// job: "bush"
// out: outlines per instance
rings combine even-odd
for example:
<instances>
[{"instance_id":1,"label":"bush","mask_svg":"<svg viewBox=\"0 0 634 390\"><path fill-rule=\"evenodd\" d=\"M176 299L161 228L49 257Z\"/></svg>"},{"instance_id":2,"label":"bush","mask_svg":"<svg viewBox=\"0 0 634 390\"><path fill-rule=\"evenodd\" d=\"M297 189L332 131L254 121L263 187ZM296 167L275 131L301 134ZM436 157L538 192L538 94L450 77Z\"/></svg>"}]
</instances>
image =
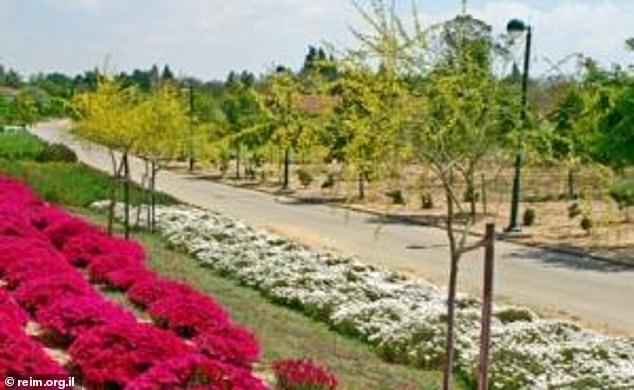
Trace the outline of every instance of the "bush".
<instances>
[{"instance_id":1,"label":"bush","mask_svg":"<svg viewBox=\"0 0 634 390\"><path fill-rule=\"evenodd\" d=\"M23 308L35 313L40 309L47 307L64 298L97 296L94 291L86 281L75 273L69 274L54 274L54 276L44 277L27 281L22 284L16 291L14 296Z\"/></svg>"},{"instance_id":2,"label":"bush","mask_svg":"<svg viewBox=\"0 0 634 390\"><path fill-rule=\"evenodd\" d=\"M126 293L127 298L132 302L142 307L147 307L162 298L172 296L198 296L199 294L189 286L169 280L157 278L151 278L141 281L132 286Z\"/></svg>"},{"instance_id":3,"label":"bush","mask_svg":"<svg viewBox=\"0 0 634 390\"><path fill-rule=\"evenodd\" d=\"M592 229L594 224L592 220L589 216L583 216L583 217L580 222L580 227L588 234L590 233Z\"/></svg>"},{"instance_id":4,"label":"bush","mask_svg":"<svg viewBox=\"0 0 634 390\"><path fill-rule=\"evenodd\" d=\"M59 162L76 163L78 160L78 158L74 151L65 145L57 143L47 144L45 146L36 157L34 161L41 162Z\"/></svg>"},{"instance_id":5,"label":"bush","mask_svg":"<svg viewBox=\"0 0 634 390\"><path fill-rule=\"evenodd\" d=\"M330 174L332 173L328 174L325 180L321 185L321 188L324 189L329 189L334 187L335 183L335 178L334 174Z\"/></svg>"},{"instance_id":6,"label":"bush","mask_svg":"<svg viewBox=\"0 0 634 390\"><path fill-rule=\"evenodd\" d=\"M16 376L43 375L41 374L66 376L69 374L50 358L45 352L41 345L31 339L22 330L4 322L0 322L0 377Z\"/></svg>"},{"instance_id":7,"label":"bush","mask_svg":"<svg viewBox=\"0 0 634 390\"><path fill-rule=\"evenodd\" d=\"M421 196L421 208L424 209L433 209L434 205L433 198L431 194L429 193L423 193Z\"/></svg>"},{"instance_id":8,"label":"bush","mask_svg":"<svg viewBox=\"0 0 634 390\"><path fill-rule=\"evenodd\" d=\"M154 366L167 360L192 353L193 349L173 334L158 329L151 325L143 324L116 324L92 328L91 330L79 336L69 349L71 360L78 370L88 388L121 388Z\"/></svg>"},{"instance_id":9,"label":"bush","mask_svg":"<svg viewBox=\"0 0 634 390\"><path fill-rule=\"evenodd\" d=\"M249 372L209 359L197 354L192 354L174 358L158 364L126 386L126 390L169 390L192 389L221 389L244 390L265 390L266 386Z\"/></svg>"},{"instance_id":10,"label":"bush","mask_svg":"<svg viewBox=\"0 0 634 390\"><path fill-rule=\"evenodd\" d=\"M568 215L569 219L573 219L580 215L581 215L582 212L578 203L576 202L571 204L568 207Z\"/></svg>"},{"instance_id":11,"label":"bush","mask_svg":"<svg viewBox=\"0 0 634 390\"><path fill-rule=\"evenodd\" d=\"M394 190L387 193L386 194L387 197L391 199L392 204L399 205L403 205L405 204L405 200L402 192L399 188L399 190Z\"/></svg>"},{"instance_id":12,"label":"bush","mask_svg":"<svg viewBox=\"0 0 634 390\"><path fill-rule=\"evenodd\" d=\"M299 169L297 172L299 183L305 188L307 188L314 180L313 176L307 171L304 169Z\"/></svg>"},{"instance_id":13,"label":"bush","mask_svg":"<svg viewBox=\"0 0 634 390\"><path fill-rule=\"evenodd\" d=\"M472 186L468 186L463 195L463 201L466 202L478 202L480 198L480 193Z\"/></svg>"},{"instance_id":14,"label":"bush","mask_svg":"<svg viewBox=\"0 0 634 390\"><path fill-rule=\"evenodd\" d=\"M332 390L336 389L338 382L334 375L324 368L309 360L281 360L273 363L273 368L277 381L280 390Z\"/></svg>"},{"instance_id":15,"label":"bush","mask_svg":"<svg viewBox=\"0 0 634 390\"><path fill-rule=\"evenodd\" d=\"M621 180L612 186L609 192L609 196L616 202L621 210L625 209L625 208L634 206L634 180Z\"/></svg>"},{"instance_id":16,"label":"bush","mask_svg":"<svg viewBox=\"0 0 634 390\"><path fill-rule=\"evenodd\" d=\"M102 299L98 296L83 296L79 297L70 297L60 300L49 306L40 310L37 314L37 321L43 328L70 342L80 335L95 327L100 326L119 323L132 325L136 323L135 317L130 313L125 311L115 304Z\"/></svg>"},{"instance_id":17,"label":"bush","mask_svg":"<svg viewBox=\"0 0 634 390\"><path fill-rule=\"evenodd\" d=\"M196 336L206 329L226 326L229 322L229 317L222 307L208 297L188 295L188 296L175 294L156 301L149 306L148 312L157 325L170 330L182 337L188 339Z\"/></svg>"},{"instance_id":18,"label":"bush","mask_svg":"<svg viewBox=\"0 0 634 390\"><path fill-rule=\"evenodd\" d=\"M517 322L532 322L537 318L535 314L530 311L530 310L522 308L517 308L509 307L499 311L494 314L503 324L507 324Z\"/></svg>"},{"instance_id":19,"label":"bush","mask_svg":"<svg viewBox=\"0 0 634 390\"><path fill-rule=\"evenodd\" d=\"M531 208L527 208L524 213L523 218L523 225L526 226L533 226L535 222L536 218L536 213L535 209Z\"/></svg>"},{"instance_id":20,"label":"bush","mask_svg":"<svg viewBox=\"0 0 634 390\"><path fill-rule=\"evenodd\" d=\"M252 364L258 360L260 352L259 344L255 336L250 332L243 328L233 325L228 325L220 327L207 329L198 335L193 341L201 353L214 359L245 368L250 368Z\"/></svg>"}]
</instances>

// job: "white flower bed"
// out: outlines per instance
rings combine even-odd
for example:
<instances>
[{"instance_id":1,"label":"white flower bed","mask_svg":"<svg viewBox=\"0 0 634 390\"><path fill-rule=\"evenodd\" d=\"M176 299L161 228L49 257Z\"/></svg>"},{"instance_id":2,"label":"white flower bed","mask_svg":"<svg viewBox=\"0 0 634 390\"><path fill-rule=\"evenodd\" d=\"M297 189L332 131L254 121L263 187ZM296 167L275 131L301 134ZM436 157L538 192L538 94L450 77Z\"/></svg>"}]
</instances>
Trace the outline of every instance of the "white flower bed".
<instances>
[{"instance_id":1,"label":"white flower bed","mask_svg":"<svg viewBox=\"0 0 634 390\"><path fill-rule=\"evenodd\" d=\"M446 309L444 292L424 282L409 280L395 273L363 264L353 258L308 250L278 236L254 230L240 222L217 213L186 206L158 206L157 211L158 229L171 245L186 251L208 266L259 290L274 301L297 308L345 333L358 336L376 347L379 354L391 361L438 369L443 360ZM543 320L526 309L496 307L492 328L493 345L491 373L492 389L634 389L634 340L608 338L566 322ZM479 350L479 302L460 295L457 313L457 368L469 378L474 378ZM104 202L94 205L99 209L105 209Z\"/></svg>"}]
</instances>

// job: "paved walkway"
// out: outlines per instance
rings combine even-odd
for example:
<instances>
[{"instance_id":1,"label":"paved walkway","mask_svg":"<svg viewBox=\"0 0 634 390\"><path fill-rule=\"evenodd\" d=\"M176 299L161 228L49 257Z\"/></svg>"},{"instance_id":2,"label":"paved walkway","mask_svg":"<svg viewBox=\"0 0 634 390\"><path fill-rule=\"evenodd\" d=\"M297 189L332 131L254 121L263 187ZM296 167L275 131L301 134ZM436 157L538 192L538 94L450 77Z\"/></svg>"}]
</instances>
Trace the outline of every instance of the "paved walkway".
<instances>
[{"instance_id":1,"label":"paved walkway","mask_svg":"<svg viewBox=\"0 0 634 390\"><path fill-rule=\"evenodd\" d=\"M394 222L384 224L375 216L326 206L295 203L278 199L270 195L211 182L198 177L170 172L160 172L157 182L158 189L190 204L220 211L244 221L256 227L265 228L301 241L313 247L335 249L341 252L359 256L363 261L426 279L440 286L446 285L448 270L448 251L445 232L441 229ZM594 260L498 241L495 284L496 300L529 306L542 312L574 318L599 329L634 336L634 270ZM71 138L64 129L64 122L51 122L37 127L33 131L46 140L65 143L75 150L82 161L91 166L109 172L111 164L109 157L103 148L79 143ZM462 259L459 280L460 291L477 294L481 285L482 255L473 253ZM136 159L131 159L133 176L138 181L142 171L142 163Z\"/></svg>"}]
</instances>

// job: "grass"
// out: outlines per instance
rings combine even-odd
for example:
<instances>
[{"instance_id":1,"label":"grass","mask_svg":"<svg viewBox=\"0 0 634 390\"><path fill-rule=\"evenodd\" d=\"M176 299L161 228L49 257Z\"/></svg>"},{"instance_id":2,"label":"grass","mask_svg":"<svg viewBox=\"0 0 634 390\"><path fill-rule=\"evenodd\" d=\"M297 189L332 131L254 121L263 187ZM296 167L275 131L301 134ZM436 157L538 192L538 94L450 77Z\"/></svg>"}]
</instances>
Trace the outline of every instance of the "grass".
<instances>
[{"instance_id":1,"label":"grass","mask_svg":"<svg viewBox=\"0 0 634 390\"><path fill-rule=\"evenodd\" d=\"M253 330L259 339L262 347L262 362L265 367L274 360L282 358L297 358L310 357L331 368L340 380L340 389L348 390L365 389L379 390L408 389L440 389L441 374L437 371L425 371L400 365L389 364L378 357L370 347L356 340L337 334L324 325L316 322L297 312L272 303L252 289L241 285L236 281L221 276L202 265L192 257L169 249L162 238L147 232L137 232L135 239L142 243L148 251L147 266L156 272L169 278L185 282L211 296L228 310L235 321ZM72 210L97 224L105 224L105 218L99 214L84 210ZM115 301L130 307L120 294L108 292L108 296ZM455 389L467 388L461 383L456 383Z\"/></svg>"},{"instance_id":2,"label":"grass","mask_svg":"<svg viewBox=\"0 0 634 390\"><path fill-rule=\"evenodd\" d=\"M36 137L23 130L21 130L14 133L6 133L0 132L0 159L15 160L32 160L36 158L44 148L44 144Z\"/></svg>"},{"instance_id":3,"label":"grass","mask_svg":"<svg viewBox=\"0 0 634 390\"><path fill-rule=\"evenodd\" d=\"M44 143L33 135L25 132L19 132L15 134L0 134L0 172L19 178L26 182L39 196L47 201L75 207L86 207L96 201L108 199L112 182L108 176L87 166L80 163L55 162L39 163L32 160L44 147ZM143 202L145 192L136 185L132 185L131 192L131 202L136 204ZM158 193L157 203L173 203L173 198ZM117 199L121 200L123 196L120 188L117 192Z\"/></svg>"}]
</instances>

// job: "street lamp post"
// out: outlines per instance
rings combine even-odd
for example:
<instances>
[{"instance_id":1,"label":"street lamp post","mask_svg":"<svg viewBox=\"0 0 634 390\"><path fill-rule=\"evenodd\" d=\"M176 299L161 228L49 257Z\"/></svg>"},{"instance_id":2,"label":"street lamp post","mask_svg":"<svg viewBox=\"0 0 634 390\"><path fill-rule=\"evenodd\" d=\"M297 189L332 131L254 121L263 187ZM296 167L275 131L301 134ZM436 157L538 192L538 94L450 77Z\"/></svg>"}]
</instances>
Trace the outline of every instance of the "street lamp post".
<instances>
[{"instance_id":1,"label":"street lamp post","mask_svg":"<svg viewBox=\"0 0 634 390\"><path fill-rule=\"evenodd\" d=\"M511 39L516 39L526 33L526 43L524 57L524 65L522 83L521 110L521 133L527 125L528 103L528 99L527 95L528 87L532 37L532 27L517 19L512 19L507 26L507 31ZM510 220L505 232L520 232L521 228L518 222L519 207L521 188L522 149L519 145L515 163L515 170L513 184L511 206Z\"/></svg>"}]
</instances>

